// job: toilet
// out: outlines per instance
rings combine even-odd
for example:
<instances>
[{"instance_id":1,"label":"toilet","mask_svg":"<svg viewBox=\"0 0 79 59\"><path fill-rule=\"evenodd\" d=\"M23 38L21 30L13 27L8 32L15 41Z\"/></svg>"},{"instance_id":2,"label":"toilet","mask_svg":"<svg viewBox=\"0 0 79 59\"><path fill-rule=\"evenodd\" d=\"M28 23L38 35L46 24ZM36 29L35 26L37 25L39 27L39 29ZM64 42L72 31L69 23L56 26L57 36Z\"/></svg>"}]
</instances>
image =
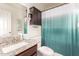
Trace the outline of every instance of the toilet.
<instances>
[{"instance_id":1,"label":"toilet","mask_svg":"<svg viewBox=\"0 0 79 59\"><path fill-rule=\"evenodd\" d=\"M38 48L37 53L38 56L62 56L62 55L56 52L53 52L55 51L50 48L46 46L41 46L43 47Z\"/></svg>"}]
</instances>

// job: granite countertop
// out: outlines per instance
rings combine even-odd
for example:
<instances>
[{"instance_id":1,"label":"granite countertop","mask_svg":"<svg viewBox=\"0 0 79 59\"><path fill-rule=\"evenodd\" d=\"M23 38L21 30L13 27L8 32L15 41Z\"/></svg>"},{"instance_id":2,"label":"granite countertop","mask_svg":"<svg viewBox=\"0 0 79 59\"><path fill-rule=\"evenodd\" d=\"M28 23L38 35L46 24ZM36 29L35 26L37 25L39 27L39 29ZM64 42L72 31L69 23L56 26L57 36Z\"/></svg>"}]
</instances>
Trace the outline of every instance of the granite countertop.
<instances>
[{"instance_id":1,"label":"granite countertop","mask_svg":"<svg viewBox=\"0 0 79 59\"><path fill-rule=\"evenodd\" d=\"M0 56L14 56L27 49L28 49L33 46L39 42L39 40L35 39L29 39L27 40L23 40L28 43L29 43L29 44L20 48L15 50L8 53L0 53Z\"/></svg>"}]
</instances>

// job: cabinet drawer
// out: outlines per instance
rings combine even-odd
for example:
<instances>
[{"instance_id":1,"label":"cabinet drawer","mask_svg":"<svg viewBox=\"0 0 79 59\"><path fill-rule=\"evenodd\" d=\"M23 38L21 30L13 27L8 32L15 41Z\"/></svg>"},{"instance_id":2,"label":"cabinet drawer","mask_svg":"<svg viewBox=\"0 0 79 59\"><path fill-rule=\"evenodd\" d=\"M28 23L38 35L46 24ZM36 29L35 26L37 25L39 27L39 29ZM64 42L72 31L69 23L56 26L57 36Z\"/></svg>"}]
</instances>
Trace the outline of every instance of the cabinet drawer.
<instances>
[{"instance_id":1,"label":"cabinet drawer","mask_svg":"<svg viewBox=\"0 0 79 59\"><path fill-rule=\"evenodd\" d=\"M33 56L33 54L37 54L37 45L36 45L32 47L16 55L17 56Z\"/></svg>"}]
</instances>

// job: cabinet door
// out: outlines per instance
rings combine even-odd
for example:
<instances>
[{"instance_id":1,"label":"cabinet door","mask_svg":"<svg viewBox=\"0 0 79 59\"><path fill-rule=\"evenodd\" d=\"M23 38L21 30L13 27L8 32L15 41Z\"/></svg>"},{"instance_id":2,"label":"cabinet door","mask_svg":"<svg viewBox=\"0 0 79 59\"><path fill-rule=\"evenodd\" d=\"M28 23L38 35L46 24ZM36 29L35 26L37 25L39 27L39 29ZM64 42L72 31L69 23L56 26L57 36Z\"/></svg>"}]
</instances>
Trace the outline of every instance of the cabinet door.
<instances>
[{"instance_id":1,"label":"cabinet door","mask_svg":"<svg viewBox=\"0 0 79 59\"><path fill-rule=\"evenodd\" d=\"M32 15L31 20L31 22L30 20L31 24L37 25L41 25L41 11L40 11L34 7L33 7L31 8L30 9L30 10L32 14L31 17Z\"/></svg>"}]
</instances>

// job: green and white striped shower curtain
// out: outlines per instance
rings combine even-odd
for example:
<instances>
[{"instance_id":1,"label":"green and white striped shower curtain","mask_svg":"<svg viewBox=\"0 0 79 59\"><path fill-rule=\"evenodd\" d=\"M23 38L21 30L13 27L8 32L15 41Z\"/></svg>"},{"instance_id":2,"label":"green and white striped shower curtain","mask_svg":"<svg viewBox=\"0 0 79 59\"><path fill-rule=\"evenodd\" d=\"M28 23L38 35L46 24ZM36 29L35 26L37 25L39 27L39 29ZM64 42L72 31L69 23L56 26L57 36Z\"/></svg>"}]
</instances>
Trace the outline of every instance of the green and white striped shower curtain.
<instances>
[{"instance_id":1,"label":"green and white striped shower curtain","mask_svg":"<svg viewBox=\"0 0 79 59\"><path fill-rule=\"evenodd\" d=\"M79 31L78 26L79 28L79 22L78 24L79 20L79 14L74 12L67 13L63 13L61 10L61 14L57 15L59 14L55 15L53 15L53 11L56 12L53 10L48 10L50 11L46 11L42 13L42 45L44 45L49 47L53 49L54 51L66 56L70 56L74 55L72 56L79 55ZM60 7L59 9L61 9Z\"/></svg>"}]
</instances>

